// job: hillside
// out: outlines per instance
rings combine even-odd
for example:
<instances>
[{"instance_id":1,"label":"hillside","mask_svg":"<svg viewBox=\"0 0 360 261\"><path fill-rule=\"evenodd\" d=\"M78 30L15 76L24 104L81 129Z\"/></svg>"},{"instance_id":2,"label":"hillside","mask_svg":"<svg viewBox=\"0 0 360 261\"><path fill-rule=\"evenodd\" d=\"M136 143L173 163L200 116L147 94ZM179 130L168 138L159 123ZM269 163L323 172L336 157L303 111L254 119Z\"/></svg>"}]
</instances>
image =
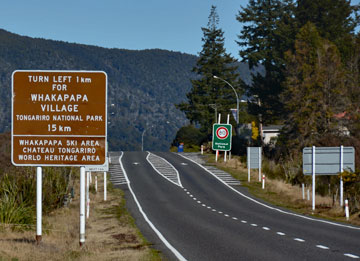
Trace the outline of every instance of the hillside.
<instances>
[{"instance_id":1,"label":"hillside","mask_svg":"<svg viewBox=\"0 0 360 261\"><path fill-rule=\"evenodd\" d=\"M176 109L174 105L184 100L191 87L190 79L194 76L191 71L197 60L196 56L182 53L156 49L152 50L133 51L120 49L110 49L92 46L21 36L0 29L0 132L11 131L11 75L13 71L22 69L33 70L101 70L106 72L108 76L108 133L110 150L141 150L141 139L144 128L148 128L146 132L144 138L144 149L153 150L167 150L178 128L186 124L186 119L182 112ZM240 75L245 81L249 81L250 75L247 65L240 64ZM152 124L158 127L149 128Z\"/></svg>"}]
</instances>

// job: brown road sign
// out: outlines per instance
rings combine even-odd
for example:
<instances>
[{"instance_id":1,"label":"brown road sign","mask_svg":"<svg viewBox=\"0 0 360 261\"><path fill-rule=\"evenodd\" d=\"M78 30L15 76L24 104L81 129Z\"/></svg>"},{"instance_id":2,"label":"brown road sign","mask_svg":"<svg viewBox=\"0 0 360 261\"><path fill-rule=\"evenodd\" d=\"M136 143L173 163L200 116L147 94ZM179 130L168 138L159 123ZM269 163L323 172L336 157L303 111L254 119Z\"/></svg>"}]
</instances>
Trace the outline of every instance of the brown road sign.
<instances>
[{"instance_id":1,"label":"brown road sign","mask_svg":"<svg viewBox=\"0 0 360 261\"><path fill-rule=\"evenodd\" d=\"M105 164L106 148L107 126L107 76L105 72L95 71L15 71L12 76L12 161L14 165L35 166L70 166L101 165Z\"/></svg>"}]
</instances>

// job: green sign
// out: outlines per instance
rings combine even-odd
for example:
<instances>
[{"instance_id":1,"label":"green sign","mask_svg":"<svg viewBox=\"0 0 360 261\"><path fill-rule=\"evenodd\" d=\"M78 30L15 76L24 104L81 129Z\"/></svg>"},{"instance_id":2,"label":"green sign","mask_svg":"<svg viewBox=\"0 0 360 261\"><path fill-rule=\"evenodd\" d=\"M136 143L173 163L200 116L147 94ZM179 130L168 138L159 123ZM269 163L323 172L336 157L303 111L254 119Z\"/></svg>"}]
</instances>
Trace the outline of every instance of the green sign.
<instances>
[{"instance_id":1,"label":"green sign","mask_svg":"<svg viewBox=\"0 0 360 261\"><path fill-rule=\"evenodd\" d=\"M231 150L232 130L232 125L230 124L214 124L213 126L213 130L212 149L215 150L225 151L229 151Z\"/></svg>"}]
</instances>

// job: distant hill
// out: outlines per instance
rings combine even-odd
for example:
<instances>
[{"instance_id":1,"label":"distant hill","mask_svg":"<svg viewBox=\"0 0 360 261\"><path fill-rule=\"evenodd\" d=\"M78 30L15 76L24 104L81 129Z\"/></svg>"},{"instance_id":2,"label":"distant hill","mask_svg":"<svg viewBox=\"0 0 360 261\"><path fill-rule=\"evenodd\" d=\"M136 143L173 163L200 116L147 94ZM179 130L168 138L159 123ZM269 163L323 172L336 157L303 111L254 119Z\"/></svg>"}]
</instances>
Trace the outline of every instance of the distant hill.
<instances>
[{"instance_id":1,"label":"distant hill","mask_svg":"<svg viewBox=\"0 0 360 261\"><path fill-rule=\"evenodd\" d=\"M186 94L191 88L190 79L194 77L191 71L197 60L196 56L183 53L156 49L149 50L135 51L120 49L112 49L22 36L0 29L0 132L11 131L11 75L14 70L24 69L31 70L101 70L106 72L108 76L108 133L110 150L140 150L143 131L147 129L144 135L144 150L168 150L169 146L175 135L178 128L186 124L186 119L183 113L176 109L174 105L186 99ZM250 82L250 74L246 64L240 64L239 68L242 79Z\"/></svg>"}]
</instances>

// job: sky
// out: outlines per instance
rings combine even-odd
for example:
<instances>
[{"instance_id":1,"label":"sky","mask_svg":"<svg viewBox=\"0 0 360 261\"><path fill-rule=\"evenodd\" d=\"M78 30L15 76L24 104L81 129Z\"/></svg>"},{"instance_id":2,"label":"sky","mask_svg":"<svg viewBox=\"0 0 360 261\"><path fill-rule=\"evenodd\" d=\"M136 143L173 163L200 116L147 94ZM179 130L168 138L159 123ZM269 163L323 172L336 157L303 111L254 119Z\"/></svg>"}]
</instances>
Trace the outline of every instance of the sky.
<instances>
[{"instance_id":1,"label":"sky","mask_svg":"<svg viewBox=\"0 0 360 261\"><path fill-rule=\"evenodd\" d=\"M240 23L235 19L241 8L247 6L248 0L132 0L63 0L59 1L51 0L2 0L0 11L0 28L20 35L92 45L110 48L115 48L135 50L152 49L157 48L197 55L202 49L202 27L206 27L211 6L216 5L220 20L219 27L224 31L226 51L239 60L239 48L236 42L242 28ZM359 3L360 0L352 0L352 4Z\"/></svg>"}]
</instances>

